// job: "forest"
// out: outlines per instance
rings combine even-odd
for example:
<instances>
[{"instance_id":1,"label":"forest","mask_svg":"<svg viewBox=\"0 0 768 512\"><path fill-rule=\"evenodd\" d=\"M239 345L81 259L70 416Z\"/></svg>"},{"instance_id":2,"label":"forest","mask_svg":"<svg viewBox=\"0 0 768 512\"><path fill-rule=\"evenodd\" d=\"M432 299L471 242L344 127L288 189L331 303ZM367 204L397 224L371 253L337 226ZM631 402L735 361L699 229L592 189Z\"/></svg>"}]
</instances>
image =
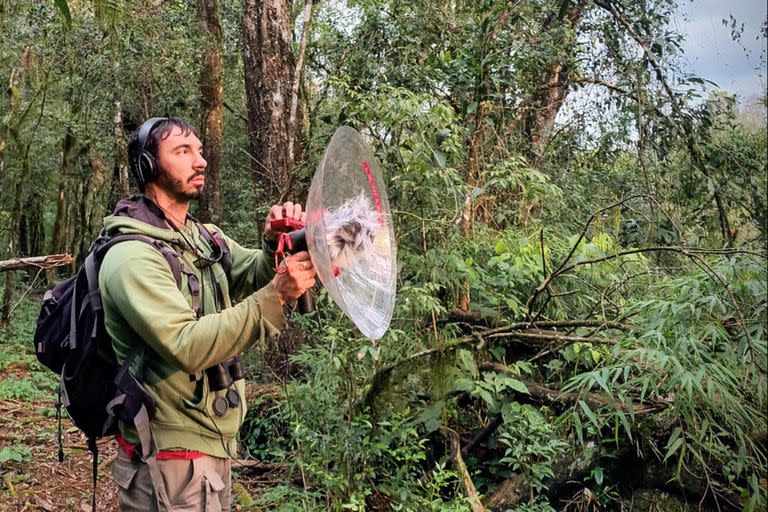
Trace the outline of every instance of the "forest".
<instances>
[{"instance_id":1,"label":"forest","mask_svg":"<svg viewBox=\"0 0 768 512\"><path fill-rule=\"evenodd\" d=\"M288 199L303 202L326 146L337 127L350 126L362 133L380 164L390 202L398 253L397 295L391 327L379 341L364 337L318 285L314 313L292 313L286 333L247 355L248 413L240 438L242 464L234 466L237 510L328 511L759 511L768 508L768 326L768 175L766 95L743 102L685 68L682 28L672 21L684 0L132 0L0 0L0 74L6 82L0 105L0 405L4 435L0 435L0 510L82 510L65 489L46 495L34 472L56 458L56 376L36 362L31 338L43 291L75 272L116 201L135 192L126 157L126 138L151 116L182 116L198 128L208 163L204 193L191 210L245 246L259 246L268 207ZM90 502L90 458L71 475ZM114 492L106 461L100 468L99 490ZM730 19L732 36L740 40L739 23ZM763 46L768 38L768 23L761 21Z\"/></svg>"}]
</instances>

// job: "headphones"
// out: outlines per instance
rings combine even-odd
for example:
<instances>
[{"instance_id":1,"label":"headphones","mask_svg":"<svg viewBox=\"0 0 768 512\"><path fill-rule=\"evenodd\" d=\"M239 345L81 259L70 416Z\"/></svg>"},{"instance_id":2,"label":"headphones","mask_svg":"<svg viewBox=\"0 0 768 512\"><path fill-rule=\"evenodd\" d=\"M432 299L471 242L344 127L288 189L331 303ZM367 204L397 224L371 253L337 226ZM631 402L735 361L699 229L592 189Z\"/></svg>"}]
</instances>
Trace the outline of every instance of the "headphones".
<instances>
[{"instance_id":1,"label":"headphones","mask_svg":"<svg viewBox=\"0 0 768 512\"><path fill-rule=\"evenodd\" d=\"M160 122L169 119L165 117L154 117L145 121L140 127L138 131L137 141L134 150L130 153L129 163L131 171L138 185L140 190L144 190L145 185L157 177L158 167L155 156L145 149L149 135L153 128Z\"/></svg>"}]
</instances>

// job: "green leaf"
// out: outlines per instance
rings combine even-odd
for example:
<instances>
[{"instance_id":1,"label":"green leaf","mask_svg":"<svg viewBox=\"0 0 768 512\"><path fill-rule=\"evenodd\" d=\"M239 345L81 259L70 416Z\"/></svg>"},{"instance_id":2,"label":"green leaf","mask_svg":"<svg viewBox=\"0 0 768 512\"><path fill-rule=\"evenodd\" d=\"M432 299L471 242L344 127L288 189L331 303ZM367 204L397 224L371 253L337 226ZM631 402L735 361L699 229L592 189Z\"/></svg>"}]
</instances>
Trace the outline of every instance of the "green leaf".
<instances>
[{"instance_id":1,"label":"green leaf","mask_svg":"<svg viewBox=\"0 0 768 512\"><path fill-rule=\"evenodd\" d=\"M517 379L511 378L506 378L503 382L504 386L513 390L519 393L530 394L529 390L527 388L523 382Z\"/></svg>"},{"instance_id":2,"label":"green leaf","mask_svg":"<svg viewBox=\"0 0 768 512\"><path fill-rule=\"evenodd\" d=\"M470 379L465 378L461 377L454 380L451 387L453 391L472 391L475 387L475 383Z\"/></svg>"},{"instance_id":3,"label":"green leaf","mask_svg":"<svg viewBox=\"0 0 768 512\"><path fill-rule=\"evenodd\" d=\"M71 15L69 7L67 0L55 0L55 4L58 8L64 20L65 25L68 30L71 29L72 21Z\"/></svg>"},{"instance_id":4,"label":"green leaf","mask_svg":"<svg viewBox=\"0 0 768 512\"><path fill-rule=\"evenodd\" d=\"M433 154L435 161L440 168L444 169L446 165L447 160L447 156L446 155L443 151L437 150L433 150Z\"/></svg>"},{"instance_id":5,"label":"green leaf","mask_svg":"<svg viewBox=\"0 0 768 512\"><path fill-rule=\"evenodd\" d=\"M438 402L423 410L419 416L415 421L415 423L423 423L426 433L432 432L438 429L442 423L442 418L443 406L442 402Z\"/></svg>"},{"instance_id":6,"label":"green leaf","mask_svg":"<svg viewBox=\"0 0 768 512\"><path fill-rule=\"evenodd\" d=\"M595 482L598 485L602 485L603 479L604 476L602 467L598 466L596 466L592 471Z\"/></svg>"},{"instance_id":7,"label":"green leaf","mask_svg":"<svg viewBox=\"0 0 768 512\"><path fill-rule=\"evenodd\" d=\"M667 452L664 458L664 462L665 462L676 453L679 448L680 448L684 441L684 437L678 437L675 441L668 446Z\"/></svg>"},{"instance_id":8,"label":"green leaf","mask_svg":"<svg viewBox=\"0 0 768 512\"><path fill-rule=\"evenodd\" d=\"M600 429L600 423L597 417L591 410L587 404L583 400L579 400L578 404L585 415L596 428Z\"/></svg>"},{"instance_id":9,"label":"green leaf","mask_svg":"<svg viewBox=\"0 0 768 512\"><path fill-rule=\"evenodd\" d=\"M574 422L574 427L577 438L580 444L584 446L583 427L579 415L574 411L572 415Z\"/></svg>"},{"instance_id":10,"label":"green leaf","mask_svg":"<svg viewBox=\"0 0 768 512\"><path fill-rule=\"evenodd\" d=\"M463 349L459 349L456 354L458 363L459 363L461 368L467 371L472 377L477 378L479 373L472 354L470 351Z\"/></svg>"}]
</instances>

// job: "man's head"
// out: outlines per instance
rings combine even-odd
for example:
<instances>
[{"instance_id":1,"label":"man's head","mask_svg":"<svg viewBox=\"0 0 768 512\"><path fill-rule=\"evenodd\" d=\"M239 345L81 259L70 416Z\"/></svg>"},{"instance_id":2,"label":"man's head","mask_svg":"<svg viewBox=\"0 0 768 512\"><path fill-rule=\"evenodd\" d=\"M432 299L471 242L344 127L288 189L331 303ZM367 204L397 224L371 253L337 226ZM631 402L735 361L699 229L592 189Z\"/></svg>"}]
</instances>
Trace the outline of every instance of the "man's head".
<instances>
[{"instance_id":1,"label":"man's head","mask_svg":"<svg viewBox=\"0 0 768 512\"><path fill-rule=\"evenodd\" d=\"M131 172L139 187L140 191L144 193L149 183L179 200L189 200L198 198L204 184L204 173L207 163L202 156L202 145L193 126L179 118L152 118L144 122L128 141L128 153Z\"/></svg>"}]
</instances>

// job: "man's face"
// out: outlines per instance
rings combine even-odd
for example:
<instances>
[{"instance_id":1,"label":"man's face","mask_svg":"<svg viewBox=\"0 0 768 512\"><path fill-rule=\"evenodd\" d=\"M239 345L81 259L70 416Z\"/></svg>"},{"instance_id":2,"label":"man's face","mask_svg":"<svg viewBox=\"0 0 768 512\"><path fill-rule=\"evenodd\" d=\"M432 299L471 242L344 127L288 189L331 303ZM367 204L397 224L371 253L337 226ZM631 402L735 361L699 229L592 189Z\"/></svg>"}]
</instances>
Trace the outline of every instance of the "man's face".
<instances>
[{"instance_id":1,"label":"man's face","mask_svg":"<svg viewBox=\"0 0 768 512\"><path fill-rule=\"evenodd\" d=\"M157 180L158 186L178 201L186 202L199 197L205 183L205 170L207 163L202 154L203 145L194 132L184 136L182 128L174 127L170 135L165 139L159 141L156 158L159 168L159 174Z\"/></svg>"}]
</instances>

